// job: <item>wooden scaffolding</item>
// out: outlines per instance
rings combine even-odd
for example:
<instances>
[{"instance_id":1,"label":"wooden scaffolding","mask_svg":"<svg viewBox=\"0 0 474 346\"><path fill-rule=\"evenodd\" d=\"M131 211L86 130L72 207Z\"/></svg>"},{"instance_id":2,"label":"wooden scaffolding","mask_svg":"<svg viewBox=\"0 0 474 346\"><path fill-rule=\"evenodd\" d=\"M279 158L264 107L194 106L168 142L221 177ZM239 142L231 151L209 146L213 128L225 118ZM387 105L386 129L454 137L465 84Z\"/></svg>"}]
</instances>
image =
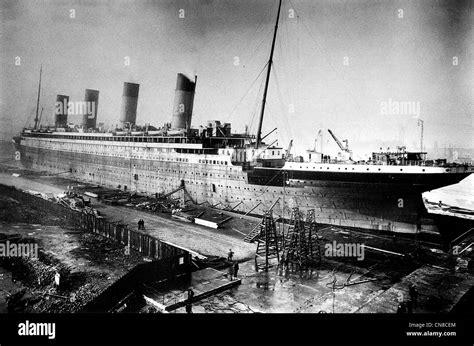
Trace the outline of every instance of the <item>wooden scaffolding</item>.
<instances>
[{"instance_id":1,"label":"wooden scaffolding","mask_svg":"<svg viewBox=\"0 0 474 346\"><path fill-rule=\"evenodd\" d=\"M320 245L317 233L317 223L316 223L314 210L309 210L305 221L303 215L298 208L293 208L291 215L289 227L285 237L282 258L282 264L286 266L291 265L292 269L295 265L298 270L319 265L321 261Z\"/></svg>"},{"instance_id":2,"label":"wooden scaffolding","mask_svg":"<svg viewBox=\"0 0 474 346\"><path fill-rule=\"evenodd\" d=\"M276 229L276 224L271 210L266 212L259 226L260 228L260 232L256 238L257 242L257 248L255 258L255 267L257 271L262 270L266 271L275 264L279 263L280 258L279 255L279 250L277 234ZM276 259L276 262L271 260Z\"/></svg>"}]
</instances>

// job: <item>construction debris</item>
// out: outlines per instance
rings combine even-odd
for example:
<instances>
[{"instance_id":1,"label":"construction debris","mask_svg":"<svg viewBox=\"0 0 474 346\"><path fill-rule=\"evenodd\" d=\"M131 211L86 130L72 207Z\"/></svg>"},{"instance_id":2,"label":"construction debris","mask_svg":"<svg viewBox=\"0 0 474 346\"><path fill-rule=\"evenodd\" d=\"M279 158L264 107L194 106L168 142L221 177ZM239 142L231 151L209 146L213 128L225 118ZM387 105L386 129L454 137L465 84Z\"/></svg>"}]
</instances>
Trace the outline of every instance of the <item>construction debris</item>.
<instances>
[{"instance_id":1,"label":"construction debris","mask_svg":"<svg viewBox=\"0 0 474 346\"><path fill-rule=\"evenodd\" d=\"M110 239L94 234L73 229L62 215L55 215L35 200L33 196L30 203L27 198L22 199L22 203L18 203L16 199L0 194L0 221L22 224L41 228L41 232L28 232L19 228L19 233L0 233L0 242L38 244L37 256L0 256L0 277L7 282L6 277L10 278L1 293L6 301L3 312L40 312L56 313L81 311L84 305L92 300L119 277L138 264L144 262L143 255L132 249L124 256L124 246ZM75 199L65 195L60 198L65 202ZM50 243L51 238L62 241ZM54 279L59 277L59 282Z\"/></svg>"},{"instance_id":2,"label":"construction debris","mask_svg":"<svg viewBox=\"0 0 474 346\"><path fill-rule=\"evenodd\" d=\"M182 209L174 209L176 210L172 210L172 218L185 222L194 222L195 220L193 216L182 211Z\"/></svg>"}]
</instances>

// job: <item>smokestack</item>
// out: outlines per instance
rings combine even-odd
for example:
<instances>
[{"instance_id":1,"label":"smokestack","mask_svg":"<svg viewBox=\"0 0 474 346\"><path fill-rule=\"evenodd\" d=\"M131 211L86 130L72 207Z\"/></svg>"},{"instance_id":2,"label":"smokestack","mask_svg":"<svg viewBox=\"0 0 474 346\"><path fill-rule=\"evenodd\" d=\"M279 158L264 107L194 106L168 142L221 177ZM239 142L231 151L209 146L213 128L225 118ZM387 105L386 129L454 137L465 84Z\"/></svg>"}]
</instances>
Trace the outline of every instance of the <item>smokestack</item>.
<instances>
[{"instance_id":1,"label":"smokestack","mask_svg":"<svg viewBox=\"0 0 474 346\"><path fill-rule=\"evenodd\" d=\"M139 84L124 82L123 91L121 110L120 117L120 123L124 129L127 124L125 123L130 123L131 128L136 122L136 115L138 98L139 90Z\"/></svg>"},{"instance_id":2,"label":"smokestack","mask_svg":"<svg viewBox=\"0 0 474 346\"><path fill-rule=\"evenodd\" d=\"M55 127L58 128L65 128L67 125L68 108L69 96L63 95L57 95L57 97L55 107Z\"/></svg>"},{"instance_id":3,"label":"smokestack","mask_svg":"<svg viewBox=\"0 0 474 346\"><path fill-rule=\"evenodd\" d=\"M184 75L179 72L177 76L177 81L175 95L174 106L172 118L172 128L177 129L189 129L191 125L192 112L193 108L194 92L195 92L196 80L193 82Z\"/></svg>"},{"instance_id":4,"label":"smokestack","mask_svg":"<svg viewBox=\"0 0 474 346\"><path fill-rule=\"evenodd\" d=\"M85 102L83 110L83 115L82 124L84 129L92 128L96 128L97 114L98 107L99 91L97 90L85 89L85 96L84 100Z\"/></svg>"}]
</instances>

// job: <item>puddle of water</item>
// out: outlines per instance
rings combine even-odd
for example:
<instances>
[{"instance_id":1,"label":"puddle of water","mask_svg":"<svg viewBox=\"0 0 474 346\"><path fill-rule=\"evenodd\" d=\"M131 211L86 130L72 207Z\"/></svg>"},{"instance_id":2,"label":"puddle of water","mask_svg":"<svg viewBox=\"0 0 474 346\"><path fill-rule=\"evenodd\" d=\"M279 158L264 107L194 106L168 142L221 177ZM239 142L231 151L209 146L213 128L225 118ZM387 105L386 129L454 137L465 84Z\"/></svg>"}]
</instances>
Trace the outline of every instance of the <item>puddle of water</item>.
<instances>
[{"instance_id":1,"label":"puddle of water","mask_svg":"<svg viewBox=\"0 0 474 346\"><path fill-rule=\"evenodd\" d=\"M261 289L265 290L269 290L271 288L268 282L262 283L256 282L255 285L255 287Z\"/></svg>"}]
</instances>

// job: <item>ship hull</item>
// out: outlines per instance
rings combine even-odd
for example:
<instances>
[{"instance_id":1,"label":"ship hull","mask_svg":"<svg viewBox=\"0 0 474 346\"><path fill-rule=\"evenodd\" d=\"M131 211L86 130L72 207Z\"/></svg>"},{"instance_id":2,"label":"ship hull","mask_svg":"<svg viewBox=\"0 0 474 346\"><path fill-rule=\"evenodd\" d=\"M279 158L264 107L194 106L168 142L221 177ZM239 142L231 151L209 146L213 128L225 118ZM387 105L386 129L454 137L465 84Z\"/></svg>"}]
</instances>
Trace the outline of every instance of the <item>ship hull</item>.
<instances>
[{"instance_id":1,"label":"ship hull","mask_svg":"<svg viewBox=\"0 0 474 346\"><path fill-rule=\"evenodd\" d=\"M18 144L23 164L27 168L55 173L68 173L70 178L105 186L117 187L150 195L169 192L184 183L186 199L196 203L208 202L221 208L227 207L240 212L261 215L273 205L275 214L289 219L292 207L298 207L303 211L314 209L318 222L333 225L405 233L414 233L418 231L435 232L439 231L433 221L428 218L420 192L435 187L436 181L431 186L416 179L407 183L402 176L398 178L377 176L359 175L346 176L334 174L319 175L281 170L252 170L247 172L239 166L205 165L186 163L181 159L173 158L166 161L72 152L29 146ZM454 183L464 178L453 174L449 177Z\"/></svg>"}]
</instances>

